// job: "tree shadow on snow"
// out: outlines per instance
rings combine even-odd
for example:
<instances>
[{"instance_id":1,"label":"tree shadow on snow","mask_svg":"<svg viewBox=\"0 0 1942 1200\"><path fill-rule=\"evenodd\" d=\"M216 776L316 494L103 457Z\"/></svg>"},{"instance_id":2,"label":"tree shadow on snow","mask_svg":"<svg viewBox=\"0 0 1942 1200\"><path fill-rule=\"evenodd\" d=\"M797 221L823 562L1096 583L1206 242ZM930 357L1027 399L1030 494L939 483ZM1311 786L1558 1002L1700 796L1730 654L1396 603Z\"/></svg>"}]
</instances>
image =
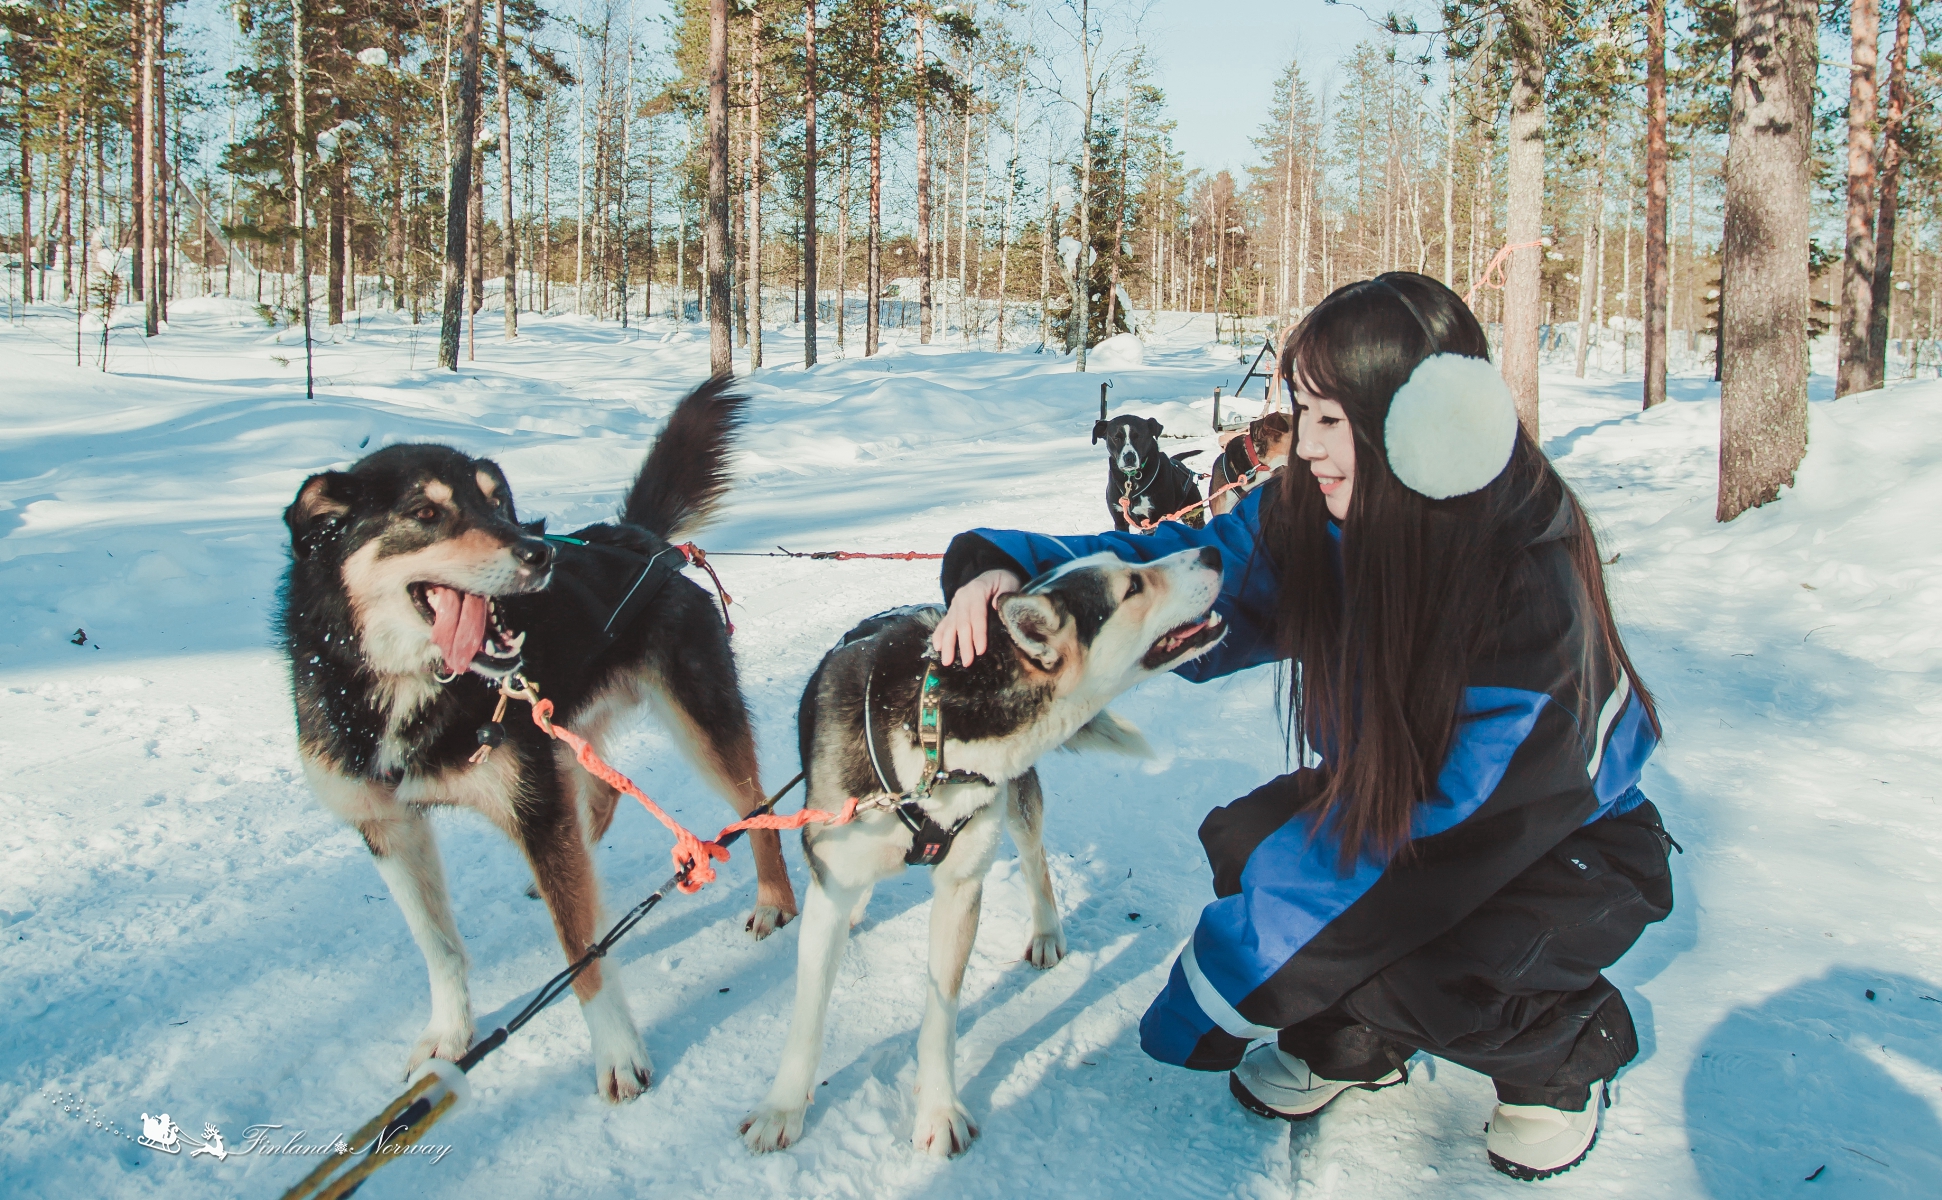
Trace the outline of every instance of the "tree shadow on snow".
<instances>
[{"instance_id":1,"label":"tree shadow on snow","mask_svg":"<svg viewBox=\"0 0 1942 1200\"><path fill-rule=\"evenodd\" d=\"M1942 984L1857 967L1837 967L1758 1002L1734 1009L1707 1035L1685 1078L1684 1104L1694 1164L1710 1195L1721 1200L1801 1194L1822 1197L1934 1197L1942 1177L1942 1120L1938 1120L1936 1082L1942 1071Z\"/></svg>"}]
</instances>

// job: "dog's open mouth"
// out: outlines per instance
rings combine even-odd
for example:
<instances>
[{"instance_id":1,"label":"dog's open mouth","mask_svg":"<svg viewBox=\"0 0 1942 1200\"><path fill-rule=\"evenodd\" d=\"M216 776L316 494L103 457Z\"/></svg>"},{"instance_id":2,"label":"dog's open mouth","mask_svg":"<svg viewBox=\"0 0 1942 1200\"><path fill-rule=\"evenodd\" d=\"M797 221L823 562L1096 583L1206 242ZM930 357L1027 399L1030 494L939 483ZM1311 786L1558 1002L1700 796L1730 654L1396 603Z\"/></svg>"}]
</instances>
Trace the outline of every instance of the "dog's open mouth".
<instances>
[{"instance_id":1,"label":"dog's open mouth","mask_svg":"<svg viewBox=\"0 0 1942 1200\"><path fill-rule=\"evenodd\" d=\"M1197 652L1217 642L1225 634L1225 625L1218 613L1211 611L1200 619L1174 628L1157 640L1144 657L1143 667L1154 669Z\"/></svg>"},{"instance_id":2,"label":"dog's open mouth","mask_svg":"<svg viewBox=\"0 0 1942 1200\"><path fill-rule=\"evenodd\" d=\"M432 637L441 654L445 672L453 676L475 667L493 675L517 667L525 634L512 632L504 624L500 611L491 598L434 583L420 582L408 586L412 600L432 629Z\"/></svg>"}]
</instances>

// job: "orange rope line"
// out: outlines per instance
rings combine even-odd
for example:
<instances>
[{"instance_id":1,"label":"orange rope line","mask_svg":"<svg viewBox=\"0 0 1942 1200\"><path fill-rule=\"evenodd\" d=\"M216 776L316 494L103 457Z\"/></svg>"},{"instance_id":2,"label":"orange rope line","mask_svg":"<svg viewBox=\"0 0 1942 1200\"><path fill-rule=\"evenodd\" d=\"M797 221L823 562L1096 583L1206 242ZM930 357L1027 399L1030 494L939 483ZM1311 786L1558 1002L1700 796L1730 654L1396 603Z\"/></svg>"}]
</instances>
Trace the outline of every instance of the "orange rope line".
<instances>
[{"instance_id":1,"label":"orange rope line","mask_svg":"<svg viewBox=\"0 0 1942 1200\"><path fill-rule=\"evenodd\" d=\"M849 798L841 814L806 808L789 815L765 814L742 819L723 828L714 840L703 841L666 813L628 778L603 760L586 739L550 721L554 706L552 700L539 698L529 690L522 696L530 701L534 723L543 731L572 748L581 767L622 793L633 797L674 835L676 842L670 855L682 877L677 886L685 895L694 893L718 876L712 862L730 860L730 852L719 841L733 832L752 829L779 830L797 829L811 823L838 825L853 821L859 801L854 797Z\"/></svg>"},{"instance_id":2,"label":"orange rope line","mask_svg":"<svg viewBox=\"0 0 1942 1200\"><path fill-rule=\"evenodd\" d=\"M1138 528L1142 532L1149 532L1164 522L1177 520L1199 508L1209 505L1214 498L1223 493L1243 486L1245 481L1236 481L1211 491L1206 497L1172 513L1160 517L1151 521L1133 517L1130 513L1129 500L1126 495L1121 495L1118 501L1122 514L1130 526Z\"/></svg>"},{"instance_id":3,"label":"orange rope line","mask_svg":"<svg viewBox=\"0 0 1942 1200\"><path fill-rule=\"evenodd\" d=\"M705 551L693 542L677 545L690 565L700 567L706 571L715 585L727 632L731 637L736 631L729 613L729 606L732 600L715 569L709 562Z\"/></svg>"}]
</instances>

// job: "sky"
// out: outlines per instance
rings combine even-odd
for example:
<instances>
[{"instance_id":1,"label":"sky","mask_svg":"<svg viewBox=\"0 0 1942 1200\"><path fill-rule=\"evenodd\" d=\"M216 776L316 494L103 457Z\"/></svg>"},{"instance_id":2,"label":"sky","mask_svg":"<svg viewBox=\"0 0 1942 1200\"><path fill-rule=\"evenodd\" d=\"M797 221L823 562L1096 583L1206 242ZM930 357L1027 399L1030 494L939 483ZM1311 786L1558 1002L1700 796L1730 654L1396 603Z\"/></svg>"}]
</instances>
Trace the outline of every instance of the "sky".
<instances>
[{"instance_id":1,"label":"sky","mask_svg":"<svg viewBox=\"0 0 1942 1200\"><path fill-rule=\"evenodd\" d=\"M1190 168L1239 170L1255 157L1249 138L1256 134L1269 109L1273 84L1289 61L1299 58L1305 76L1317 91L1328 84L1333 67L1362 39L1377 32L1373 23L1357 9L1316 0L1152 0L1146 42L1152 50L1158 83L1166 93L1169 111L1178 124L1173 142Z\"/></svg>"}]
</instances>

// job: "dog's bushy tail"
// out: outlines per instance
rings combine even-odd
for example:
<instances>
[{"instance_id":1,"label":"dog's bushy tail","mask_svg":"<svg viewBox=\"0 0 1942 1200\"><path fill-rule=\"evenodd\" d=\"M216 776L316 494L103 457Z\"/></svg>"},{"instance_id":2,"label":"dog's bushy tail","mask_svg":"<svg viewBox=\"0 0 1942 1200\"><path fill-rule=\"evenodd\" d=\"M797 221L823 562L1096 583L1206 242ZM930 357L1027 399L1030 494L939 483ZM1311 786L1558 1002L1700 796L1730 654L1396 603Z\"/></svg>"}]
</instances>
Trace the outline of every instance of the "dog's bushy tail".
<instances>
[{"instance_id":1,"label":"dog's bushy tail","mask_svg":"<svg viewBox=\"0 0 1942 1200\"><path fill-rule=\"evenodd\" d=\"M713 378L690 393L677 406L648 455L620 510L622 521L650 530L669 541L679 542L694 535L709 522L731 482L728 459L741 426L746 397L728 392L732 378L724 374Z\"/></svg>"}]
</instances>

